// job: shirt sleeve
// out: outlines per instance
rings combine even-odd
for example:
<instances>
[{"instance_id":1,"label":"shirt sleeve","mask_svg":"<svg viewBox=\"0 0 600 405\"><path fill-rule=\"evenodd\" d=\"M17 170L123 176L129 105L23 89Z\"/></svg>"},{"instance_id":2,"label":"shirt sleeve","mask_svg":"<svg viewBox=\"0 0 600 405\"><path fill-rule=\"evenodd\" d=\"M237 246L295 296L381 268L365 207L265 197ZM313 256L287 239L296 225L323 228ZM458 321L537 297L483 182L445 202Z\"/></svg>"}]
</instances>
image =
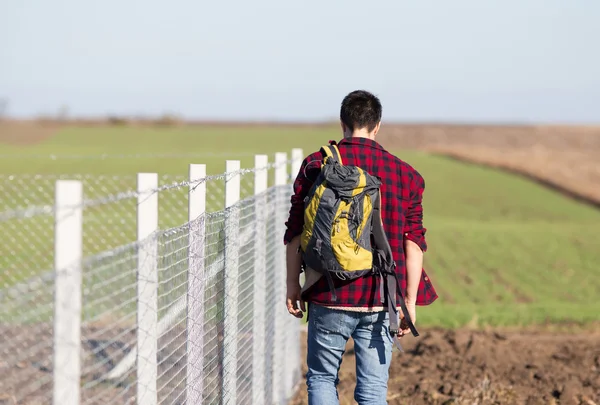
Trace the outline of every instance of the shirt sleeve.
<instances>
[{"instance_id":1,"label":"shirt sleeve","mask_svg":"<svg viewBox=\"0 0 600 405\"><path fill-rule=\"evenodd\" d=\"M410 183L410 191L407 211L405 217L405 222L403 230L404 238L412 241L418 245L424 253L427 249L427 245L425 235L426 229L423 225L423 209L422 204L423 194L425 187L425 183L423 177L417 173L412 179Z\"/></svg>"},{"instance_id":2,"label":"shirt sleeve","mask_svg":"<svg viewBox=\"0 0 600 405\"><path fill-rule=\"evenodd\" d=\"M298 174L293 184L293 193L291 197L291 206L290 206L288 219L286 223L286 230L284 236L284 244L288 244L293 238L301 234L304 224L304 200L308 194L313 183L308 177L307 174L314 168L320 166L320 164L316 165L315 164L320 162L314 162L310 155L302 163Z\"/></svg>"}]
</instances>

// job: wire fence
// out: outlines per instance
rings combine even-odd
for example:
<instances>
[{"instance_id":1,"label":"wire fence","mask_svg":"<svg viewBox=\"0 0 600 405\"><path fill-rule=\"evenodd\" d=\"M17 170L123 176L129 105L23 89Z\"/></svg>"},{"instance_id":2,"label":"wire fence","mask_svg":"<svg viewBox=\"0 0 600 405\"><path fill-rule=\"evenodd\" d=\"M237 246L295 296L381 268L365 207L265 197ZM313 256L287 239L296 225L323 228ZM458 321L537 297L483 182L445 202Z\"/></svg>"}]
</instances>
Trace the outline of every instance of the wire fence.
<instances>
[{"instance_id":1,"label":"wire fence","mask_svg":"<svg viewBox=\"0 0 600 405\"><path fill-rule=\"evenodd\" d=\"M301 151L295 150L290 161L285 154L276 154L276 162L269 164L264 156L256 156L256 168L240 170L235 161L222 176L206 176L205 165L191 165L189 178L142 173L135 176L22 176L0 176L0 231L4 236L0 257L0 404L90 404L286 404L300 380L299 322L285 312L285 259L282 238L291 192L289 163L293 174L300 162Z\"/></svg>"}]
</instances>

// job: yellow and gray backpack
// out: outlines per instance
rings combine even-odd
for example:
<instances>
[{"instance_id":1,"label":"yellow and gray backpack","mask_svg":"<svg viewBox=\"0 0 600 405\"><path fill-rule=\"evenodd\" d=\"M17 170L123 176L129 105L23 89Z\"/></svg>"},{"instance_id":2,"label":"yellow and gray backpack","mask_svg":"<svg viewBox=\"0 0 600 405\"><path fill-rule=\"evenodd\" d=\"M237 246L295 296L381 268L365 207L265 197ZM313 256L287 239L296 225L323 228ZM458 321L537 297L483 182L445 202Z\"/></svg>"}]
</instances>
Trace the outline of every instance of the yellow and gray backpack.
<instances>
[{"instance_id":1,"label":"yellow and gray backpack","mask_svg":"<svg viewBox=\"0 0 600 405\"><path fill-rule=\"evenodd\" d=\"M301 237L301 251L304 265L320 273L326 277L332 293L332 300L337 301L333 277L345 280L354 279L368 275L381 276L380 290L381 302L388 296L388 309L390 313L390 331L394 337L398 330L398 313L396 305L396 290L401 292L395 270L396 266L389 243L385 234L381 217L381 180L359 167L343 164L337 145L333 144L321 147L321 152L324 157L320 172L305 200L304 225ZM405 320L414 336L419 336L405 308L404 298L398 303L405 315Z\"/></svg>"}]
</instances>

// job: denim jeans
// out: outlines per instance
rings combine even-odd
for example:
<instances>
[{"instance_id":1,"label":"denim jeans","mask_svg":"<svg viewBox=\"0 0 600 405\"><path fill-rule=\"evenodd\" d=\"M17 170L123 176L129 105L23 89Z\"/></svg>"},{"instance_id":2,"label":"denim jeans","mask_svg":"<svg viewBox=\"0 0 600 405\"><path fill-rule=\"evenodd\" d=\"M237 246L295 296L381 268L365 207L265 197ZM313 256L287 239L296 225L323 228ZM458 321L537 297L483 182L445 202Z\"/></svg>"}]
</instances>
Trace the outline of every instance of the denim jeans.
<instances>
[{"instance_id":1,"label":"denim jeans","mask_svg":"<svg viewBox=\"0 0 600 405\"><path fill-rule=\"evenodd\" d=\"M355 312L332 309L309 303L307 374L308 400L309 405L332 405L339 404L337 386L339 382L338 373L347 340L353 337L356 363L356 383L354 398L359 405L381 405L386 404L388 378L392 352L392 339L389 333L389 319L387 311L377 312Z\"/></svg>"}]
</instances>

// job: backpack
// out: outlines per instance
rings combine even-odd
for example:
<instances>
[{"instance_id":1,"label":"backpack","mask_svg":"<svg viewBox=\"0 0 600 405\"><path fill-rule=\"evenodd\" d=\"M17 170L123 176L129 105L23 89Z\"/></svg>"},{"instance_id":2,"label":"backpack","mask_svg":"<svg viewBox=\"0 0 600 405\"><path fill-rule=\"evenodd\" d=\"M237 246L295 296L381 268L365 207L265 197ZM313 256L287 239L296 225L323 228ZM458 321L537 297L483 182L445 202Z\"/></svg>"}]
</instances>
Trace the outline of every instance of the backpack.
<instances>
[{"instance_id":1,"label":"backpack","mask_svg":"<svg viewBox=\"0 0 600 405\"><path fill-rule=\"evenodd\" d=\"M344 166L337 146L333 143L319 149L324 157L320 172L304 201L304 225L300 240L303 264L325 276L332 294L332 301L338 301L332 277L344 280L351 280L366 276L380 276L380 294L382 304L388 296L388 310L390 317L390 332L400 350L402 350L397 339L399 316L396 304L396 291L401 292L395 269L396 265L383 226L381 215L381 180L357 166ZM399 305L405 315L405 320L414 336L419 335L411 320L402 297Z\"/></svg>"}]
</instances>

